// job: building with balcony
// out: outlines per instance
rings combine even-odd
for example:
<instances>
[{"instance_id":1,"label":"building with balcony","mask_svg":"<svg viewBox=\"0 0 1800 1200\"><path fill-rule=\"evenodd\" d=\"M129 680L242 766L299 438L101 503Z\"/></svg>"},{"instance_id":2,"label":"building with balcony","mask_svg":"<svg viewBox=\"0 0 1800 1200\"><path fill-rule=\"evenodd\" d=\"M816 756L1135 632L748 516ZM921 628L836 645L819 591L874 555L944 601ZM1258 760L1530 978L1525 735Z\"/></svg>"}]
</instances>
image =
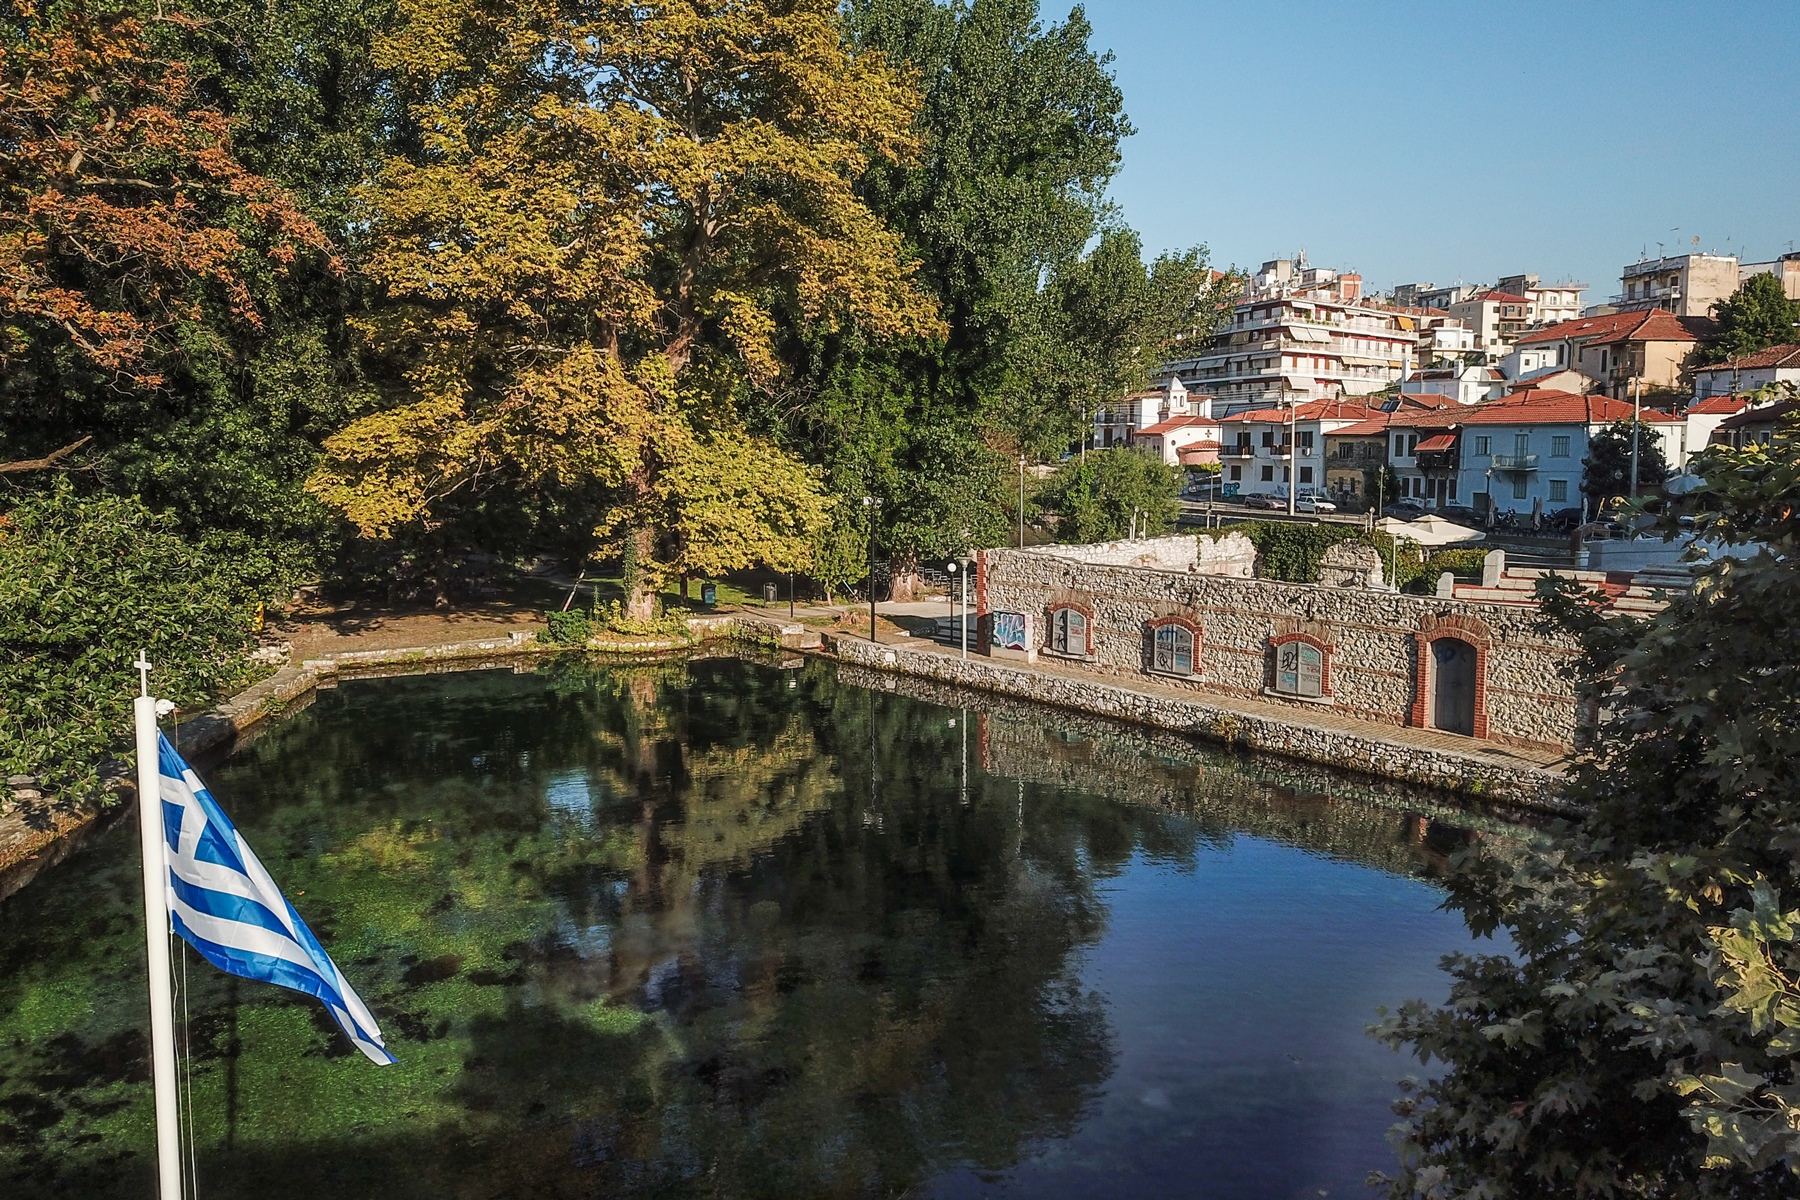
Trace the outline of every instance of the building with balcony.
<instances>
[{"instance_id":1,"label":"building with balcony","mask_svg":"<svg viewBox=\"0 0 1800 1200\"><path fill-rule=\"evenodd\" d=\"M1368 498L1375 502L1390 502L1397 497L1383 494L1380 478L1382 470L1387 465L1387 432L1391 414L1373 410L1365 420L1330 431L1325 436L1326 451L1324 464L1326 487L1334 498Z\"/></svg>"},{"instance_id":2,"label":"building with balcony","mask_svg":"<svg viewBox=\"0 0 1800 1200\"><path fill-rule=\"evenodd\" d=\"M1177 374L1190 392L1211 397L1214 414L1225 415L1292 402L1349 399L1380 392L1403 377L1417 350L1418 318L1392 309L1317 292L1248 299L1239 304L1207 353L1171 363L1165 369Z\"/></svg>"},{"instance_id":3,"label":"building with balcony","mask_svg":"<svg viewBox=\"0 0 1800 1200\"><path fill-rule=\"evenodd\" d=\"M1361 403L1344 400L1320 400L1301 405L1248 411L1221 419L1220 457L1225 495L1269 494L1286 495L1289 487L1298 488L1296 495L1326 490L1326 440L1334 431L1369 419L1375 413Z\"/></svg>"},{"instance_id":4,"label":"building with balcony","mask_svg":"<svg viewBox=\"0 0 1800 1200\"><path fill-rule=\"evenodd\" d=\"M1543 284L1537 274L1521 274L1501 277L1494 286L1496 291L1524 296L1528 303L1528 323L1532 325L1547 325L1578 318L1581 313L1581 295L1587 288L1586 283L1568 282Z\"/></svg>"},{"instance_id":5,"label":"building with balcony","mask_svg":"<svg viewBox=\"0 0 1800 1200\"><path fill-rule=\"evenodd\" d=\"M1740 284L1740 265L1736 256L1695 253L1641 260L1622 269L1619 294L1612 298L1612 306L1621 311L1637 311L1656 308L1684 317L1711 318L1719 304L1733 293Z\"/></svg>"},{"instance_id":6,"label":"building with balcony","mask_svg":"<svg viewBox=\"0 0 1800 1200\"><path fill-rule=\"evenodd\" d=\"M1517 371L1515 382L1530 383L1557 370L1574 369L1595 382L1596 389L1621 399L1633 394L1656 395L1688 391L1693 370L1693 355L1700 342L1712 336L1714 324L1705 318L1679 317L1664 310L1640 309L1578 319L1521 334L1513 351L1501 364Z\"/></svg>"},{"instance_id":7,"label":"building with balcony","mask_svg":"<svg viewBox=\"0 0 1800 1200\"><path fill-rule=\"evenodd\" d=\"M1534 322L1534 309L1532 301L1524 295L1489 288L1448 306L1449 313L1473 331L1477 350L1484 352L1490 362L1496 361L1510 350L1521 333Z\"/></svg>"},{"instance_id":8,"label":"building with balcony","mask_svg":"<svg viewBox=\"0 0 1800 1200\"><path fill-rule=\"evenodd\" d=\"M1403 480L1420 479L1409 491L1431 507L1462 503L1481 511L1511 511L1523 517L1581 506L1583 469L1591 437L1618 421L1632 421L1632 404L1598 394L1585 395L1526 387L1499 399L1468 408L1446 408L1390 422L1390 439L1405 438L1406 459L1394 463ZM1685 427L1681 419L1669 412L1645 407L1640 413L1642 437L1658 439L1670 464L1682 462Z\"/></svg>"}]
</instances>

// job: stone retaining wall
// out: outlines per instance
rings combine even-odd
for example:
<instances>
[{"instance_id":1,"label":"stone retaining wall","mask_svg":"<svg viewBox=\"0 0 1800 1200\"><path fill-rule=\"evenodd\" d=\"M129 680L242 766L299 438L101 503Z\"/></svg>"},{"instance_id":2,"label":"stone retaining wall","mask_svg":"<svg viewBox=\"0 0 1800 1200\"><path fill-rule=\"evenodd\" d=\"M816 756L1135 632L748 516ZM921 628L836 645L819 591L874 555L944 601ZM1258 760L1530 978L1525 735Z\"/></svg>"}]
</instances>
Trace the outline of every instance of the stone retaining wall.
<instances>
[{"instance_id":1,"label":"stone retaining wall","mask_svg":"<svg viewBox=\"0 0 1800 1200\"><path fill-rule=\"evenodd\" d=\"M1364 721L1430 727L1433 716L1420 691L1421 679L1429 690L1431 642L1442 637L1469 641L1476 651L1474 735L1513 745L1565 749L1575 744L1579 715L1573 685L1559 673L1578 653L1572 637L1540 630L1537 606L1423 597L1362 587L1335 587L1230 577L1197 569L1166 569L1087 561L1087 547L1065 556L1047 547L1027 550L987 550L979 555L978 613L1019 612L1033 617L1038 653L1049 655L1053 611L1065 606L1085 614L1090 627L1088 653L1068 657L1087 669L1116 679L1149 676L1153 662L1151 626L1160 622L1182 623L1195 633L1195 673L1156 678L1197 692L1252 697L1302 711L1322 705ZM1291 640L1303 640L1323 652L1325 681L1321 697L1303 698L1275 692L1275 647Z\"/></svg>"},{"instance_id":2,"label":"stone retaining wall","mask_svg":"<svg viewBox=\"0 0 1800 1200\"><path fill-rule=\"evenodd\" d=\"M1082 678L1005 665L980 657L963 658L895 644L874 644L862 639L836 638L830 644L840 660L867 667L899 672L1199 736L1220 742L1371 775L1553 811L1566 811L1561 774L1517 762L1495 762L1482 757L1341 730L1249 714L1206 701L1201 693L1185 696L1138 691L1106 677Z\"/></svg>"}]
</instances>

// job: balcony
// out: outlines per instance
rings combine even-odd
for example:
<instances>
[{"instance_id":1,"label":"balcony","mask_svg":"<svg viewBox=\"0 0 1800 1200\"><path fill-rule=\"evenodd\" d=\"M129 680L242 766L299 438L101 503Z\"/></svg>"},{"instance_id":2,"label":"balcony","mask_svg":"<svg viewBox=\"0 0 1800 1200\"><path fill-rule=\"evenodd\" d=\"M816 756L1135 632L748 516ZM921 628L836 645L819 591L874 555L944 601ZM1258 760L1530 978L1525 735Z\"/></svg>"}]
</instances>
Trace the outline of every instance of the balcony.
<instances>
[{"instance_id":1,"label":"balcony","mask_svg":"<svg viewBox=\"0 0 1800 1200\"><path fill-rule=\"evenodd\" d=\"M1509 472L1534 472L1538 470L1539 455L1509 455L1497 454L1492 456L1492 466L1494 470Z\"/></svg>"},{"instance_id":2,"label":"balcony","mask_svg":"<svg viewBox=\"0 0 1800 1200\"><path fill-rule=\"evenodd\" d=\"M1220 458L1241 459L1248 459L1254 457L1254 450L1250 444L1233 444L1223 446L1220 450Z\"/></svg>"}]
</instances>

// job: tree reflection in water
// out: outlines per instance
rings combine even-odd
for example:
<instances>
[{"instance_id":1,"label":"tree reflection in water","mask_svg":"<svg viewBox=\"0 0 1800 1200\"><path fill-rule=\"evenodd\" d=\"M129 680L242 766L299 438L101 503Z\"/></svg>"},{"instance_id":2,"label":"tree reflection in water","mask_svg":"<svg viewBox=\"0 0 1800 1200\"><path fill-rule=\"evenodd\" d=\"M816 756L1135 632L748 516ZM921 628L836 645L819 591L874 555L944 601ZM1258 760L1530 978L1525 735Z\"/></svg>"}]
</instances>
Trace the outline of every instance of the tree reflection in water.
<instances>
[{"instance_id":1,"label":"tree reflection in water","mask_svg":"<svg viewBox=\"0 0 1800 1200\"><path fill-rule=\"evenodd\" d=\"M1186 802L1111 803L1086 786L1120 771L1105 753L1026 753L1008 779L1001 729L985 724L965 775L962 713L839 683L823 662L790 673L728 659L617 667L564 659L527 674L492 672L344 684L208 773L216 791L376 1010L402 1063L380 1072L352 1057L314 1004L196 967L189 973L199 1182L210 1195L789 1197L900 1196L954 1166L997 1172L1076 1127L1095 1102L1114 1060L1107 1012L1078 974L1107 919L1098 888L1138 853L1182 861L1233 827L1231 772L1215 764ZM150 1133L142 1033L142 953L134 935L135 846L116 832L0 909L0 1181L7 1196L145 1194ZM1419 862L1407 828L1388 813L1385 838L1359 823L1341 854ZM1281 809L1268 787L1238 781L1250 808ZM1069 763L1094 760L1088 781Z\"/></svg>"}]
</instances>

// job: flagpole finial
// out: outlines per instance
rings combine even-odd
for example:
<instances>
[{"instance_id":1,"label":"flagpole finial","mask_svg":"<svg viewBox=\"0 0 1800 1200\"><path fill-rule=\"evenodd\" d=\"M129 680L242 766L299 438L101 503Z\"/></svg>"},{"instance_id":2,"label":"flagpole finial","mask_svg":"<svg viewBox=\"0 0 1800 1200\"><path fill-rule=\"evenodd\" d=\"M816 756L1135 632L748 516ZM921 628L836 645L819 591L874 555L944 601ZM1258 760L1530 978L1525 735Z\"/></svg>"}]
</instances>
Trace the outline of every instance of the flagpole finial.
<instances>
[{"instance_id":1,"label":"flagpole finial","mask_svg":"<svg viewBox=\"0 0 1800 1200\"><path fill-rule=\"evenodd\" d=\"M139 650L136 661L131 664L140 674L141 696L150 696L148 685L148 675L152 667L144 651Z\"/></svg>"}]
</instances>

